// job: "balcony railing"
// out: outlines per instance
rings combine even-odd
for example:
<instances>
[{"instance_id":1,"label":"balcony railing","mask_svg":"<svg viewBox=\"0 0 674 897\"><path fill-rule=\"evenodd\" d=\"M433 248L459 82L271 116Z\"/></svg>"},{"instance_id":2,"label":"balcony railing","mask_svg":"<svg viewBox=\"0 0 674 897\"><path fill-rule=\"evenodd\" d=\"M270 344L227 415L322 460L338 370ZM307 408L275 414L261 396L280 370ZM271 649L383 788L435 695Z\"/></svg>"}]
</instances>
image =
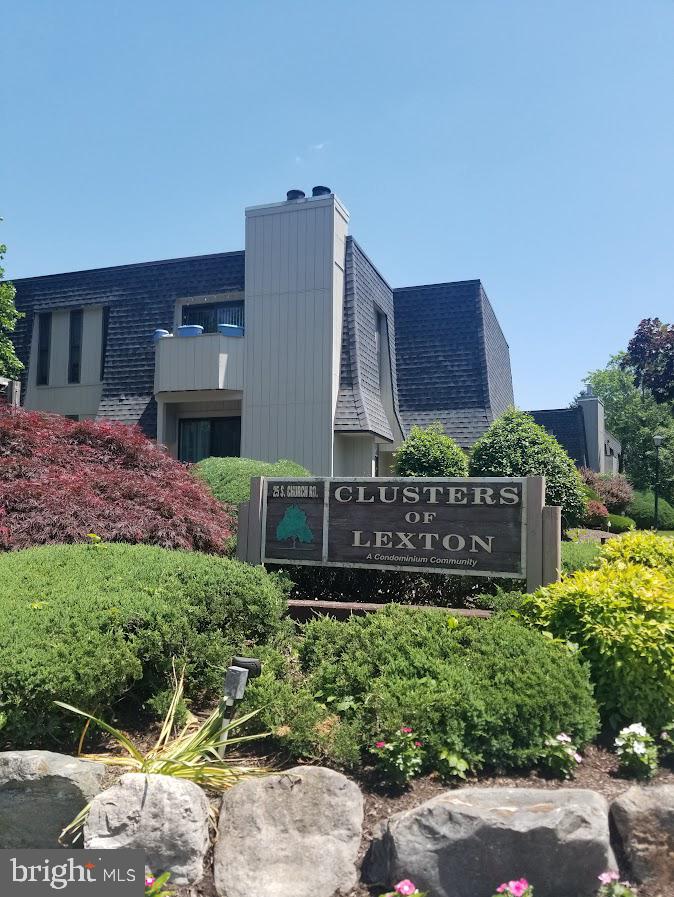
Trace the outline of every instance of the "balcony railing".
<instances>
[{"instance_id":1,"label":"balcony railing","mask_svg":"<svg viewBox=\"0 0 674 897\"><path fill-rule=\"evenodd\" d=\"M243 390L245 338L224 335L218 332L185 337L167 336L157 340L156 347L154 393L199 390L212 390L219 389L239 391Z\"/></svg>"}]
</instances>

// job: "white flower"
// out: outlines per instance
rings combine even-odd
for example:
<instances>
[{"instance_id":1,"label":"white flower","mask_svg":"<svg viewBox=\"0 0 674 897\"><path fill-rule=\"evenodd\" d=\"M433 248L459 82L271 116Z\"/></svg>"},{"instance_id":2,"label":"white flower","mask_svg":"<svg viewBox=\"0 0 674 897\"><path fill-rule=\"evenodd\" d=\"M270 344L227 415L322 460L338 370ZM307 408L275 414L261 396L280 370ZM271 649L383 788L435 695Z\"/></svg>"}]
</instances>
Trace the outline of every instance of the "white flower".
<instances>
[{"instance_id":1,"label":"white flower","mask_svg":"<svg viewBox=\"0 0 674 897\"><path fill-rule=\"evenodd\" d=\"M642 755L646 753L646 749L643 743L639 742L635 742L632 748L633 752L638 755Z\"/></svg>"},{"instance_id":2,"label":"white flower","mask_svg":"<svg viewBox=\"0 0 674 897\"><path fill-rule=\"evenodd\" d=\"M571 743L571 738L567 735L564 733L560 733L560 734L556 736L556 740L563 743Z\"/></svg>"},{"instance_id":3,"label":"white flower","mask_svg":"<svg viewBox=\"0 0 674 897\"><path fill-rule=\"evenodd\" d=\"M621 730L621 734L624 733L633 733L644 736L648 734L646 728L640 723L635 723Z\"/></svg>"}]
</instances>

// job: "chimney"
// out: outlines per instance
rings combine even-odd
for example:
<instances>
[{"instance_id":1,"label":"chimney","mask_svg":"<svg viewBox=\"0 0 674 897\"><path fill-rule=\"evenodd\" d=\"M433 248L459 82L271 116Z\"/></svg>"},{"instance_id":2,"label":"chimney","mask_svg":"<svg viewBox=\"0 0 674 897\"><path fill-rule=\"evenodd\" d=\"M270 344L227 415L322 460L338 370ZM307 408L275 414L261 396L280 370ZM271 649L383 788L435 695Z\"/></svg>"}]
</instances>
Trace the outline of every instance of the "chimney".
<instances>
[{"instance_id":1,"label":"chimney","mask_svg":"<svg viewBox=\"0 0 674 897\"><path fill-rule=\"evenodd\" d=\"M312 188L312 197L328 196L332 193L331 188L326 186L318 185Z\"/></svg>"},{"instance_id":2,"label":"chimney","mask_svg":"<svg viewBox=\"0 0 674 897\"><path fill-rule=\"evenodd\" d=\"M305 192L299 189L292 189L287 192L287 201L296 201L305 198Z\"/></svg>"}]
</instances>

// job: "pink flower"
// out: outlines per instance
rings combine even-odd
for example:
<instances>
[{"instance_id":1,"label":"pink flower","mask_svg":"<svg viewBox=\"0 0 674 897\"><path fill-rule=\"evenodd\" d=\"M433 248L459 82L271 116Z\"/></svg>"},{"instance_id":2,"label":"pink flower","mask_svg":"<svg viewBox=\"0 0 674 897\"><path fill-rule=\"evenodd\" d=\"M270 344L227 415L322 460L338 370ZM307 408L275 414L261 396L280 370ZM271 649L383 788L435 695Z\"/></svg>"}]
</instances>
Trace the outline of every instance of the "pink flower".
<instances>
[{"instance_id":1,"label":"pink flower","mask_svg":"<svg viewBox=\"0 0 674 897\"><path fill-rule=\"evenodd\" d=\"M608 871L603 873L598 876L598 880L603 884L607 885L619 879L619 873L612 871Z\"/></svg>"},{"instance_id":2,"label":"pink flower","mask_svg":"<svg viewBox=\"0 0 674 897\"><path fill-rule=\"evenodd\" d=\"M375 743L375 747L378 748L383 748L386 746L386 742L384 741L379 741Z\"/></svg>"},{"instance_id":3,"label":"pink flower","mask_svg":"<svg viewBox=\"0 0 674 897\"><path fill-rule=\"evenodd\" d=\"M508 881L508 887L512 896L514 897L523 897L523 896L529 887L529 882L525 878L515 881Z\"/></svg>"},{"instance_id":4,"label":"pink flower","mask_svg":"<svg viewBox=\"0 0 674 897\"><path fill-rule=\"evenodd\" d=\"M413 732L413 729L410 727L401 727L401 732L405 734L409 734Z\"/></svg>"},{"instance_id":5,"label":"pink flower","mask_svg":"<svg viewBox=\"0 0 674 897\"><path fill-rule=\"evenodd\" d=\"M496 890L496 892L500 894L505 892L506 891L508 887L507 883L502 883Z\"/></svg>"},{"instance_id":6,"label":"pink flower","mask_svg":"<svg viewBox=\"0 0 674 897\"><path fill-rule=\"evenodd\" d=\"M419 741L415 741L415 745L416 747L420 747L423 746L423 742Z\"/></svg>"},{"instance_id":7,"label":"pink flower","mask_svg":"<svg viewBox=\"0 0 674 897\"><path fill-rule=\"evenodd\" d=\"M155 877L150 875L145 878L145 887L149 887L153 885L155 881Z\"/></svg>"},{"instance_id":8,"label":"pink flower","mask_svg":"<svg viewBox=\"0 0 674 897\"><path fill-rule=\"evenodd\" d=\"M395 892L401 895L414 895L417 890L416 885L410 880L406 879L401 881L395 885Z\"/></svg>"}]
</instances>

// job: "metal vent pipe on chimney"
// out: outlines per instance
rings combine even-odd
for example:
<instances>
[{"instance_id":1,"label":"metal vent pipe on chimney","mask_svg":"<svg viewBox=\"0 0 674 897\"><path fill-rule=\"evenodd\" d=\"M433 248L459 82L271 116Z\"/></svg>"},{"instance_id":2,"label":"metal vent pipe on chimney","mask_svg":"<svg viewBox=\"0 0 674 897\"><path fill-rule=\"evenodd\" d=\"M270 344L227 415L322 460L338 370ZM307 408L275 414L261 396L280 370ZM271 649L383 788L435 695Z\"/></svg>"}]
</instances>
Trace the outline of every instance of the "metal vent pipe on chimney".
<instances>
[{"instance_id":1,"label":"metal vent pipe on chimney","mask_svg":"<svg viewBox=\"0 0 674 897\"><path fill-rule=\"evenodd\" d=\"M330 188L326 186L318 185L313 187L312 192L312 196L315 197L330 195L332 192Z\"/></svg>"},{"instance_id":2,"label":"metal vent pipe on chimney","mask_svg":"<svg viewBox=\"0 0 674 897\"><path fill-rule=\"evenodd\" d=\"M287 192L287 201L293 201L305 198L305 192L299 189L292 189Z\"/></svg>"}]
</instances>

